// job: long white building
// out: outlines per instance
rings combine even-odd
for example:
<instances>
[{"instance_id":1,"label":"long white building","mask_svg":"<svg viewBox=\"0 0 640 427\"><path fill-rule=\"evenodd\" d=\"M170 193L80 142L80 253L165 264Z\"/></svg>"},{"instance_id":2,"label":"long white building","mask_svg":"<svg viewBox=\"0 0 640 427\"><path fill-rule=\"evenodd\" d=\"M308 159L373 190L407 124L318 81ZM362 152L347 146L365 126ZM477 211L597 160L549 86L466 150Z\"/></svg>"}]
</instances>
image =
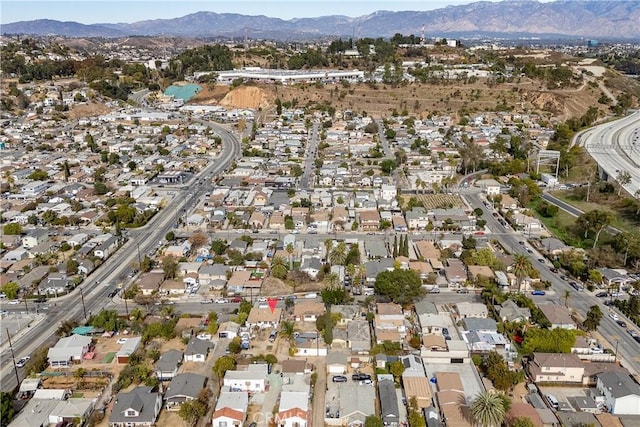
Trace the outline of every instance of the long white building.
<instances>
[{"instance_id":1,"label":"long white building","mask_svg":"<svg viewBox=\"0 0 640 427\"><path fill-rule=\"evenodd\" d=\"M357 70L293 70L271 69L263 69L259 67L247 67L228 71L220 71L216 72L218 76L217 81L228 84L239 78L243 79L268 83L280 83L284 85L299 83L318 82L338 82L344 80L351 82L357 82L364 81L364 72ZM194 73L194 79L197 80L200 76L210 74L207 72Z\"/></svg>"}]
</instances>

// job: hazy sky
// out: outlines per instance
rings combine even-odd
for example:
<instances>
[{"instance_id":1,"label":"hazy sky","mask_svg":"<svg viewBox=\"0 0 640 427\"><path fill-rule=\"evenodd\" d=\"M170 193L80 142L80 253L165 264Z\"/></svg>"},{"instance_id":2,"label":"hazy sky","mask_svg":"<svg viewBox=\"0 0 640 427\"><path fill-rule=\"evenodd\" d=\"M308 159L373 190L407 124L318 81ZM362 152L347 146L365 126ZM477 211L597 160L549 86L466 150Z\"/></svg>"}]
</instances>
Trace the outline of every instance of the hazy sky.
<instances>
[{"instance_id":1,"label":"hazy sky","mask_svg":"<svg viewBox=\"0 0 640 427\"><path fill-rule=\"evenodd\" d=\"M0 0L0 23L7 23L40 19L50 19L62 21L73 21L85 24L106 23L129 23L142 20L164 18L174 18L201 11L208 11L220 13L238 13L248 15L263 15L285 19L300 17L313 17L331 15L360 16L379 10L399 11L404 10L430 10L452 5L467 4L477 0L416 0L412 1L396 0L379 1L375 0L349 0L341 1L329 0L325 1L313 0L200 0L192 1L170 0L139 0L135 1L121 0L77 0L73 1L43 0Z\"/></svg>"}]
</instances>

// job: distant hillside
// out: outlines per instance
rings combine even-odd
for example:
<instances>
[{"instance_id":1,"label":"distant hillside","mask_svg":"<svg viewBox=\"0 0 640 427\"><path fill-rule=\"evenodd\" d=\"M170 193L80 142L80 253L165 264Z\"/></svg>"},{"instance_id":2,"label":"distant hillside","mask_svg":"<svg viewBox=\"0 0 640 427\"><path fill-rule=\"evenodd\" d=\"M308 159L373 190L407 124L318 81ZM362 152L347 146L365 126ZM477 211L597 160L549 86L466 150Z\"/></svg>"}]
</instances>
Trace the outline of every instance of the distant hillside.
<instances>
[{"instance_id":1,"label":"distant hillside","mask_svg":"<svg viewBox=\"0 0 640 427\"><path fill-rule=\"evenodd\" d=\"M380 11L367 15L353 18L339 15L285 20L263 16L253 16L226 13L200 12L176 18L140 21L129 24L117 23L105 23L88 25L50 20L25 21L2 25L0 31L4 34L58 35L72 37L120 37L130 35L167 35L195 37L231 36L289 40L333 36L351 36L356 32L362 37L390 37L396 33L419 35L424 24L426 36L465 37L575 37L621 39L640 39L640 1L559 1L544 3L526 0L508 0L501 2L478 2L460 6L452 6L430 11L406 11L400 12Z\"/></svg>"}]
</instances>

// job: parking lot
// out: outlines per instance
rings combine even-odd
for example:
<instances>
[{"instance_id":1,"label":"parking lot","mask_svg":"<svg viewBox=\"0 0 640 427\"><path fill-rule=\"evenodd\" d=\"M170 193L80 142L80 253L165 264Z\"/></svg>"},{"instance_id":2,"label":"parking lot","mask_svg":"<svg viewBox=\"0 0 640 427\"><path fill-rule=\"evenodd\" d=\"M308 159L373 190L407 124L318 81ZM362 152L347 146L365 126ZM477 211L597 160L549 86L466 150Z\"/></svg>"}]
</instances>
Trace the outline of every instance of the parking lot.
<instances>
[{"instance_id":1,"label":"parking lot","mask_svg":"<svg viewBox=\"0 0 640 427\"><path fill-rule=\"evenodd\" d=\"M538 386L543 397L549 394L555 396L559 403L559 411L575 411L578 410L571 405L571 398L588 396L588 390L580 387L564 387L542 386ZM545 403L548 404L548 403L545 398Z\"/></svg>"}]
</instances>

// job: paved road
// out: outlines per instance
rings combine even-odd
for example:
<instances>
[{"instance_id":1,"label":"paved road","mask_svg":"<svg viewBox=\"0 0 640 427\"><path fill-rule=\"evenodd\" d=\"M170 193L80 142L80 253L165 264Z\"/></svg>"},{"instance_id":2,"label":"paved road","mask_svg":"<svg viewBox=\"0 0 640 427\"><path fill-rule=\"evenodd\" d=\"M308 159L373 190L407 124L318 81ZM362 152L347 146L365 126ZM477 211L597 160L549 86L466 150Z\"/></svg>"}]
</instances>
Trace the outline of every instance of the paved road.
<instances>
[{"instance_id":1,"label":"paved road","mask_svg":"<svg viewBox=\"0 0 640 427\"><path fill-rule=\"evenodd\" d=\"M559 207L563 210L576 217L578 217L584 213L583 211L570 204L567 203L547 193L543 193L542 198L547 201ZM622 232L614 227L608 226L606 230L611 234L615 235Z\"/></svg>"},{"instance_id":2,"label":"paved road","mask_svg":"<svg viewBox=\"0 0 640 427\"><path fill-rule=\"evenodd\" d=\"M549 281L555 294L561 299L566 290L570 292L569 307L577 312L584 318L589 308L593 305L599 305L605 315L611 311L604 304L604 299L594 297L590 292L576 292L567 281L560 279L559 275L550 271L550 266L549 262L542 263L537 260L543 258L537 253L529 254L523 250L527 245L523 246L518 242L526 240L523 236L514 232L508 234L498 233L495 237L507 251L513 254L518 253L523 253L528 255L534 268L540 273L541 279ZM609 341L609 348L614 349L618 341L618 358L629 371L636 376L640 375L640 344L633 340L625 330L606 315L601 322L598 332ZM483 203L483 196L477 193L463 193L462 195L473 208L479 207L486 213L482 216L487 220L487 226L493 230L505 231L504 227L493 218L491 212ZM625 320L628 325L632 325L631 321L618 313L620 319ZM640 330L634 326L630 326L637 331Z\"/></svg>"},{"instance_id":3,"label":"paved road","mask_svg":"<svg viewBox=\"0 0 640 427\"><path fill-rule=\"evenodd\" d=\"M83 321L85 309L88 316L99 311L112 301L106 295L114 288L105 284L115 284L138 259L138 253L145 254L155 249L157 244L175 224L176 214L197 202L198 198L210 190L210 177L221 172L241 154L240 142L231 132L214 123L206 122L215 129L222 138L224 147L219 158L209 164L192 182L186 197L176 197L143 228L129 231L130 240L97 270L88 281L70 295L60 299L54 310L49 309L48 320L29 330L12 344L17 358L32 353L44 344L51 345L55 340L55 331L63 320L74 319ZM4 391L13 391L17 384L6 346L3 345L0 389ZM24 376L25 372L20 372L20 377ZM81 292L84 298L84 304L82 303Z\"/></svg>"},{"instance_id":4,"label":"paved road","mask_svg":"<svg viewBox=\"0 0 640 427\"><path fill-rule=\"evenodd\" d=\"M626 171L631 175L631 181L623 186L625 190L635 197L639 197L635 193L640 190L640 110L619 120L599 125L580 134L579 142L598 164L600 168L610 177L615 180L621 172Z\"/></svg>"},{"instance_id":5,"label":"paved road","mask_svg":"<svg viewBox=\"0 0 640 427\"><path fill-rule=\"evenodd\" d=\"M314 179L315 161L317 157L318 136L318 132L319 126L318 122L314 122L312 128L310 132L310 136L307 145L306 156L304 164L304 171L300 181L300 185L302 189L307 190L310 188L309 181L310 183L310 179Z\"/></svg>"}]
</instances>

